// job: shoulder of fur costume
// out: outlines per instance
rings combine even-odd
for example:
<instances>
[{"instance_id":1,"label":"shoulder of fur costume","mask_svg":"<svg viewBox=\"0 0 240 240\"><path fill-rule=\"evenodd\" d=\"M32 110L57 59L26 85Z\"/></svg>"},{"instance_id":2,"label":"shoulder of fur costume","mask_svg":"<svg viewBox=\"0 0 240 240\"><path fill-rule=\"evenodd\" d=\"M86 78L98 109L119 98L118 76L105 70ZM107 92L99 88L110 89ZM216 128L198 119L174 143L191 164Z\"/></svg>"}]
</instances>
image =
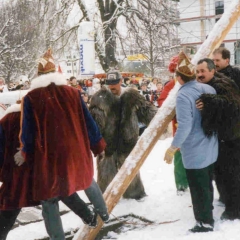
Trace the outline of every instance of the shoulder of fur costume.
<instances>
[{"instance_id":1,"label":"shoulder of fur costume","mask_svg":"<svg viewBox=\"0 0 240 240\"><path fill-rule=\"evenodd\" d=\"M126 87L124 91L120 97L121 99L135 97L133 98L138 98L142 99L141 98L145 99L140 93L139 91L133 88L129 87Z\"/></svg>"},{"instance_id":2,"label":"shoulder of fur costume","mask_svg":"<svg viewBox=\"0 0 240 240\"><path fill-rule=\"evenodd\" d=\"M60 86L61 85L67 85L67 81L65 76L63 74L59 73L55 72L57 73L50 73L41 75L33 80L31 83L30 91L31 90L39 88L46 87L52 83L56 83L55 84Z\"/></svg>"},{"instance_id":3,"label":"shoulder of fur costume","mask_svg":"<svg viewBox=\"0 0 240 240\"><path fill-rule=\"evenodd\" d=\"M119 101L119 98L117 97L113 94L111 92L108 88L104 87L103 87L92 96L90 104L90 108L96 106L102 109L103 108L107 108L115 104Z\"/></svg>"}]
</instances>

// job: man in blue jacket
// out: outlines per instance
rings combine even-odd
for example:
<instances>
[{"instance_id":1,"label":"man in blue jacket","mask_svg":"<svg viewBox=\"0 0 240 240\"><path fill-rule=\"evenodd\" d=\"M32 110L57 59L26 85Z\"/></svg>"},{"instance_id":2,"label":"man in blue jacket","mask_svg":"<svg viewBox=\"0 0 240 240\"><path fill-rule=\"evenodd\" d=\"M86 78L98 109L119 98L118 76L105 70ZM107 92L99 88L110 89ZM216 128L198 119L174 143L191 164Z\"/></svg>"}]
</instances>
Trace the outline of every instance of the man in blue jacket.
<instances>
[{"instance_id":1,"label":"man in blue jacket","mask_svg":"<svg viewBox=\"0 0 240 240\"><path fill-rule=\"evenodd\" d=\"M213 164L216 161L218 153L218 143L217 136L206 137L201 126L201 113L196 107L196 101L203 93L216 94L216 91L210 86L199 83L195 80L195 73L194 68L185 54L182 51L179 56L178 66L176 70L176 77L178 82L182 85L177 94L176 107L176 113L178 125L178 128L170 148L166 151L164 159L168 164L172 163L172 159L175 152L180 149L183 159L183 163L189 184L193 207L194 215L197 222L195 226L189 231L194 232L204 232L213 231L214 221L212 212L213 206L213 188L212 184Z\"/></svg>"}]
</instances>

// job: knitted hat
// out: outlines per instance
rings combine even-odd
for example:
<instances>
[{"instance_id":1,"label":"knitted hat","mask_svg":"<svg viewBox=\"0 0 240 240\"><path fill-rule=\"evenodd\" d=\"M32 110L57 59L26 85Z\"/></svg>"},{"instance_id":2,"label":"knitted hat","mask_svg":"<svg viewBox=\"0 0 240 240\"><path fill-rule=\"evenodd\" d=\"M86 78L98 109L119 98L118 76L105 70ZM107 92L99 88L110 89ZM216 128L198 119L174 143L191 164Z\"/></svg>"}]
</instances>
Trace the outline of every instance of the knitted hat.
<instances>
[{"instance_id":1,"label":"knitted hat","mask_svg":"<svg viewBox=\"0 0 240 240\"><path fill-rule=\"evenodd\" d=\"M193 77L195 74L195 68L193 64L192 65L189 59L185 54L184 52L180 52L178 56L178 62L176 70L177 71L182 74L188 77Z\"/></svg>"},{"instance_id":2,"label":"knitted hat","mask_svg":"<svg viewBox=\"0 0 240 240\"><path fill-rule=\"evenodd\" d=\"M43 57L38 60L38 73L42 74L46 74L50 72L55 72L56 69L52 55L52 50L50 49L48 49L46 53L43 56Z\"/></svg>"},{"instance_id":3,"label":"knitted hat","mask_svg":"<svg viewBox=\"0 0 240 240\"><path fill-rule=\"evenodd\" d=\"M178 56L173 56L175 57L172 57L169 64L168 69L170 73L175 73L178 62Z\"/></svg>"}]
</instances>

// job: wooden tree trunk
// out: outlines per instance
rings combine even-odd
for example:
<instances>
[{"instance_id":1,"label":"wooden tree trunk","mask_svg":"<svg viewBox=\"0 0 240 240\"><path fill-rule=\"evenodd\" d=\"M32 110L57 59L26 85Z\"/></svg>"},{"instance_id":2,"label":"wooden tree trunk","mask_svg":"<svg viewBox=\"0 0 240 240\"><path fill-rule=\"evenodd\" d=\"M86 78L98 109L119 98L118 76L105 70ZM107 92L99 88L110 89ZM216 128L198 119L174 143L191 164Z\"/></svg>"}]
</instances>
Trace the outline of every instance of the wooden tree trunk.
<instances>
[{"instance_id":1,"label":"wooden tree trunk","mask_svg":"<svg viewBox=\"0 0 240 240\"><path fill-rule=\"evenodd\" d=\"M130 154L125 161L118 173L105 191L104 196L109 212L110 213L117 203L137 173L154 146L175 114L175 99L179 85L177 83L174 88L170 93L168 97L148 127L143 134ZM219 46L224 38L238 18L240 11L240 0L233 0L227 12L226 11L213 29L213 33L209 35L195 56L192 62L196 64L199 59L209 56L215 48ZM76 234L73 240L94 240L103 224L98 217L99 223L97 229L91 229L84 225ZM223 31L219 34L216 33L219 28Z\"/></svg>"}]
</instances>

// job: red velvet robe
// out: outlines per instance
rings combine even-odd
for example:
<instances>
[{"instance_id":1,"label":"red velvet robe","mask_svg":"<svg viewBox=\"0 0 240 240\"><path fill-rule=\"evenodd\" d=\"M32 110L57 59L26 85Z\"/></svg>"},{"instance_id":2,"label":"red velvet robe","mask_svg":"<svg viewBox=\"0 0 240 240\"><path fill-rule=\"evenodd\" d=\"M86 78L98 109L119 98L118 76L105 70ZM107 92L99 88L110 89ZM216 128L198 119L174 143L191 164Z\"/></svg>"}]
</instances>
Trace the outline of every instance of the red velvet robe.
<instances>
[{"instance_id":1,"label":"red velvet robe","mask_svg":"<svg viewBox=\"0 0 240 240\"><path fill-rule=\"evenodd\" d=\"M92 181L93 175L93 161L90 149L95 155L101 153L105 148L106 144L102 137L96 124L92 118L81 98L80 90L64 85L58 79L60 75L54 74L48 74L35 79L33 85L36 85L38 80L41 85L41 81L49 81L46 86L34 89L27 94L23 100L22 121L22 127L20 136L22 143L22 150L25 155L26 162L33 164L33 194L35 200L46 200L54 197L63 196L68 196L77 191L85 189L89 187Z\"/></svg>"},{"instance_id":2,"label":"red velvet robe","mask_svg":"<svg viewBox=\"0 0 240 240\"><path fill-rule=\"evenodd\" d=\"M11 210L18 209L24 207L39 205L41 203L31 200L33 199L31 190L32 188L32 172L31 163L26 162L22 166L18 167L14 161L14 154L16 153L19 146L19 142L20 120L20 111L18 112L13 112L9 113L4 117L0 120L1 136L1 148L4 154L1 154L1 159L3 163L0 175L0 179L3 183L0 189L0 210Z\"/></svg>"}]
</instances>

